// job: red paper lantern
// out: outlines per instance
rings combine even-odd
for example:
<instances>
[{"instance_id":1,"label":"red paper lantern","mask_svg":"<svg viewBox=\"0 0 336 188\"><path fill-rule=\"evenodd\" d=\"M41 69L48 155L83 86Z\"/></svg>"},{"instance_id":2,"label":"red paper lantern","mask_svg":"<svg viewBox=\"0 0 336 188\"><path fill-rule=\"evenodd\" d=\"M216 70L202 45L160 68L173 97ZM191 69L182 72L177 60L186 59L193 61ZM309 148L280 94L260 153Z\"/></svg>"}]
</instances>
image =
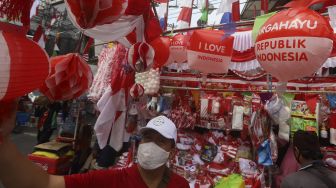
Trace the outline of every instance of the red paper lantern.
<instances>
[{"instance_id":1,"label":"red paper lantern","mask_svg":"<svg viewBox=\"0 0 336 188\"><path fill-rule=\"evenodd\" d=\"M283 82L308 76L310 76L321 67L326 60L327 60L331 53L333 43L332 39L333 35L333 31L328 21L315 11L307 9L289 9L280 12L269 19L261 28L258 35L255 47L257 59L260 63L263 69Z\"/></svg>"},{"instance_id":2,"label":"red paper lantern","mask_svg":"<svg viewBox=\"0 0 336 188\"><path fill-rule=\"evenodd\" d=\"M109 24L119 19L125 11L127 7L127 1L123 0L69 0L65 0L70 16L78 27L84 29L92 28L99 25Z\"/></svg>"},{"instance_id":3,"label":"red paper lantern","mask_svg":"<svg viewBox=\"0 0 336 188\"><path fill-rule=\"evenodd\" d=\"M187 47L191 36L187 35L178 34L173 37L172 38L170 44L170 56L168 61L167 64L176 63L182 63L187 62Z\"/></svg>"},{"instance_id":4,"label":"red paper lantern","mask_svg":"<svg viewBox=\"0 0 336 188\"><path fill-rule=\"evenodd\" d=\"M155 53L153 48L152 47L152 46L147 43L143 42L139 42L131 46L131 47L128 52L128 62L133 69L138 72L140 72L148 70L151 66L153 64L154 56Z\"/></svg>"},{"instance_id":5,"label":"red paper lantern","mask_svg":"<svg viewBox=\"0 0 336 188\"><path fill-rule=\"evenodd\" d=\"M160 68L166 64L168 60L169 56L169 55L170 37L158 37L149 44L153 47L153 48L155 52L153 68L155 69Z\"/></svg>"},{"instance_id":6,"label":"red paper lantern","mask_svg":"<svg viewBox=\"0 0 336 188\"><path fill-rule=\"evenodd\" d=\"M0 58L1 56L0 65L0 100L8 100L16 98L26 94L36 89L42 85L45 79L49 73L49 62L48 57L44 50L40 46L34 42L26 38L25 32L21 31L21 28L8 24L0 22Z\"/></svg>"},{"instance_id":7,"label":"red paper lantern","mask_svg":"<svg viewBox=\"0 0 336 188\"><path fill-rule=\"evenodd\" d=\"M52 68L51 73L45 81L45 84L39 90L51 100L57 101L62 100L69 100L74 99L82 95L84 92L88 90L93 80L93 76L90 68L87 64L84 59L77 54L72 53L70 54L64 55L51 58L51 66Z\"/></svg>"},{"instance_id":8,"label":"red paper lantern","mask_svg":"<svg viewBox=\"0 0 336 188\"><path fill-rule=\"evenodd\" d=\"M131 97L136 98L142 97L144 93L144 87L140 84L135 83L132 87L131 86L130 93Z\"/></svg>"},{"instance_id":9,"label":"red paper lantern","mask_svg":"<svg viewBox=\"0 0 336 188\"><path fill-rule=\"evenodd\" d=\"M190 44L188 47L188 62L191 69L197 70L206 73L227 73L231 59L233 48L233 44L234 38L230 37L223 39L224 33L223 31L211 30L195 30L191 36L190 40Z\"/></svg>"}]
</instances>

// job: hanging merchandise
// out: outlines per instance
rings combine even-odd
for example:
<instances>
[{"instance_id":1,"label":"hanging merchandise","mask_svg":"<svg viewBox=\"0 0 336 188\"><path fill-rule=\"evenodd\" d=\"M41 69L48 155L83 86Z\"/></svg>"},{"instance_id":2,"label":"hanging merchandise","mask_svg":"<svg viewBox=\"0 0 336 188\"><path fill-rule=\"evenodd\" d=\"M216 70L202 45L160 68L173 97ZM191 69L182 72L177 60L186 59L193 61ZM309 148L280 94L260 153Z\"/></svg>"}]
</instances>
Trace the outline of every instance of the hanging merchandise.
<instances>
[{"instance_id":1,"label":"hanging merchandise","mask_svg":"<svg viewBox=\"0 0 336 188\"><path fill-rule=\"evenodd\" d=\"M92 85L89 91L88 97L93 101L97 102L102 96L104 94L110 83L111 72L112 68L112 61L114 54L115 56L116 49L116 45L110 47L110 45L108 45L103 48L98 58L98 68L97 73L94 78Z\"/></svg>"},{"instance_id":2,"label":"hanging merchandise","mask_svg":"<svg viewBox=\"0 0 336 188\"><path fill-rule=\"evenodd\" d=\"M69 100L74 99L80 96L90 88L93 78L93 76L90 68L82 57L79 56L79 54L70 54L65 55L61 56L58 56L51 58L51 72L47 79L45 80L45 84L39 90L51 100L55 101L62 100Z\"/></svg>"},{"instance_id":3,"label":"hanging merchandise","mask_svg":"<svg viewBox=\"0 0 336 188\"><path fill-rule=\"evenodd\" d=\"M6 20L11 21L21 21L21 22L25 28L25 29L29 29L30 21L30 12L32 5L33 7L34 0L24 0L26 1L18 0L0 0L0 17L2 18L6 18Z\"/></svg>"},{"instance_id":4,"label":"hanging merchandise","mask_svg":"<svg viewBox=\"0 0 336 188\"><path fill-rule=\"evenodd\" d=\"M266 73L261 67L259 63L256 59L254 47L254 42L252 38L252 30L247 30L249 31L240 31L236 32L231 36L234 36L233 52L229 69L235 73L237 75L243 78L250 80L259 78L264 76Z\"/></svg>"},{"instance_id":5,"label":"hanging merchandise","mask_svg":"<svg viewBox=\"0 0 336 188\"><path fill-rule=\"evenodd\" d=\"M328 21L315 11L308 9L288 9L280 12L270 18L266 22L261 28L256 43L256 56L263 69L283 82L308 76L310 76L316 72L323 64L327 60L331 53L333 42L333 32Z\"/></svg>"},{"instance_id":6,"label":"hanging merchandise","mask_svg":"<svg viewBox=\"0 0 336 188\"><path fill-rule=\"evenodd\" d=\"M219 181L216 183L215 188L245 188L245 184L243 179L241 175L237 174L231 174L230 176L223 178Z\"/></svg>"},{"instance_id":7,"label":"hanging merchandise","mask_svg":"<svg viewBox=\"0 0 336 188\"><path fill-rule=\"evenodd\" d=\"M138 42L131 47L128 52L128 62L133 69L137 72L143 72L148 70L152 65L154 60L155 54L155 52L152 46L147 43L143 42Z\"/></svg>"},{"instance_id":8,"label":"hanging merchandise","mask_svg":"<svg viewBox=\"0 0 336 188\"><path fill-rule=\"evenodd\" d=\"M159 91L160 87L160 74L158 69L150 69L149 71L141 73L136 73L135 78L135 82L143 87L145 91L143 92L147 95L153 95L157 93Z\"/></svg>"},{"instance_id":9,"label":"hanging merchandise","mask_svg":"<svg viewBox=\"0 0 336 188\"><path fill-rule=\"evenodd\" d=\"M190 39L190 45L188 48L188 62L191 69L197 70L206 73L227 73L231 59L233 42L234 38L233 37L229 37L223 40L222 41L222 37L224 33L223 31L207 30L197 30L193 32L193 33Z\"/></svg>"},{"instance_id":10,"label":"hanging merchandise","mask_svg":"<svg viewBox=\"0 0 336 188\"><path fill-rule=\"evenodd\" d=\"M154 62L153 67L155 69L159 68L160 70L167 62L170 54L169 50L170 42L170 38L168 37L159 37L152 41L150 44L153 48L155 52L154 58Z\"/></svg>"},{"instance_id":11,"label":"hanging merchandise","mask_svg":"<svg viewBox=\"0 0 336 188\"><path fill-rule=\"evenodd\" d=\"M142 97L144 94L144 87L140 84L136 83L131 87L130 92L130 94L132 98L136 99Z\"/></svg>"},{"instance_id":12,"label":"hanging merchandise","mask_svg":"<svg viewBox=\"0 0 336 188\"><path fill-rule=\"evenodd\" d=\"M188 35L178 34L174 36L173 36L170 43L170 56L168 60L167 64L171 66L175 66L177 70L178 69L187 69L185 68L184 68L183 64L187 65L187 46L189 42L190 38L190 36Z\"/></svg>"},{"instance_id":13,"label":"hanging merchandise","mask_svg":"<svg viewBox=\"0 0 336 188\"><path fill-rule=\"evenodd\" d=\"M77 0L66 0L65 2L71 17L74 18L75 24L81 28L84 29L92 28L96 26L113 23L114 21L118 20L125 11L127 6L127 1L121 0L112 0L114 1L106 0L95 0L91 1Z\"/></svg>"},{"instance_id":14,"label":"hanging merchandise","mask_svg":"<svg viewBox=\"0 0 336 188\"><path fill-rule=\"evenodd\" d=\"M36 43L25 37L26 33L24 28L1 22L0 23L0 55L1 59L0 64L0 100L8 100L16 98L26 94L36 89L42 85L49 73L49 62L48 57L44 50Z\"/></svg>"}]
</instances>

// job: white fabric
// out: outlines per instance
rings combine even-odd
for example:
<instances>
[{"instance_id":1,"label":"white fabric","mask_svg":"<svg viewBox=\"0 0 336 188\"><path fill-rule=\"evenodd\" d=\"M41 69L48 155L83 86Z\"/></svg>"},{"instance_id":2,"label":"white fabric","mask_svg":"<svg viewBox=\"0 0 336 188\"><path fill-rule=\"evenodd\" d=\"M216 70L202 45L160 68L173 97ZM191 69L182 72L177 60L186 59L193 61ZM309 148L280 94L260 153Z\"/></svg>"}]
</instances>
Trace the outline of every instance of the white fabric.
<instances>
[{"instance_id":1,"label":"white fabric","mask_svg":"<svg viewBox=\"0 0 336 188\"><path fill-rule=\"evenodd\" d=\"M336 145L336 129L332 128L330 128L330 143L334 145Z\"/></svg>"},{"instance_id":2,"label":"white fabric","mask_svg":"<svg viewBox=\"0 0 336 188\"><path fill-rule=\"evenodd\" d=\"M84 29L79 26L76 22L75 16L72 13L69 9L69 6L66 6L68 10L69 16L70 19L75 26L77 28L82 31L86 35L92 38L100 40L105 42L116 41L116 40L126 36L130 33L136 28L137 41L143 41L144 35L144 22L143 17L142 15L138 16L128 15L130 16L122 16L116 21L110 24L106 24L98 26L88 29Z\"/></svg>"},{"instance_id":3,"label":"white fabric","mask_svg":"<svg viewBox=\"0 0 336 188\"><path fill-rule=\"evenodd\" d=\"M255 44L253 40L252 39L252 30L248 31L238 32L233 33L234 39L233 49L242 52L251 49Z\"/></svg>"},{"instance_id":4,"label":"white fabric","mask_svg":"<svg viewBox=\"0 0 336 188\"><path fill-rule=\"evenodd\" d=\"M328 58L326 62L324 63L322 67L325 68L332 68L336 67L336 57L330 57L332 58Z\"/></svg>"},{"instance_id":5,"label":"white fabric","mask_svg":"<svg viewBox=\"0 0 336 188\"><path fill-rule=\"evenodd\" d=\"M171 120L164 116L158 116L149 121L146 126L141 129L141 132L145 131L147 129L151 129L155 130L160 133L160 134L166 138L170 139L174 139L174 140L176 144L177 138L177 130L175 125Z\"/></svg>"},{"instance_id":6,"label":"white fabric","mask_svg":"<svg viewBox=\"0 0 336 188\"><path fill-rule=\"evenodd\" d=\"M254 70L261 67L259 63L255 58L254 60L243 62L231 62L230 65L229 69L232 70L241 71L245 71Z\"/></svg>"},{"instance_id":7,"label":"white fabric","mask_svg":"<svg viewBox=\"0 0 336 188\"><path fill-rule=\"evenodd\" d=\"M234 106L233 110L232 125L232 129L235 130L242 130L243 128L243 123L244 107L242 106Z\"/></svg>"},{"instance_id":8,"label":"white fabric","mask_svg":"<svg viewBox=\"0 0 336 188\"><path fill-rule=\"evenodd\" d=\"M98 110L101 112L96 122L94 129L95 130L99 146L102 149L108 144L118 152L121 148L124 140L123 136L123 132L125 129L125 127L120 125L122 124L125 125L125 114L126 110L125 97L125 93L123 89L112 96L112 91L109 87L104 94L97 104ZM122 115L118 118L116 122L114 122L116 115L116 111L124 111ZM110 143L107 143L109 135L112 128L111 138L110 139Z\"/></svg>"},{"instance_id":9,"label":"white fabric","mask_svg":"<svg viewBox=\"0 0 336 188\"><path fill-rule=\"evenodd\" d=\"M189 28L190 23L188 22L182 21L184 20L179 20L177 24L177 29Z\"/></svg>"},{"instance_id":10,"label":"white fabric","mask_svg":"<svg viewBox=\"0 0 336 188\"><path fill-rule=\"evenodd\" d=\"M36 15L37 9L39 5L40 1L39 0L35 0L31 8L30 13L30 18L31 18Z\"/></svg>"},{"instance_id":11,"label":"white fabric","mask_svg":"<svg viewBox=\"0 0 336 188\"><path fill-rule=\"evenodd\" d=\"M167 13L167 9L168 3L160 3L158 10L158 15L159 19L164 18L165 18Z\"/></svg>"},{"instance_id":12,"label":"white fabric","mask_svg":"<svg viewBox=\"0 0 336 188\"><path fill-rule=\"evenodd\" d=\"M328 7L328 11L330 19L330 23L333 28L334 28L334 32L336 33L336 5L334 6L332 6Z\"/></svg>"},{"instance_id":13,"label":"white fabric","mask_svg":"<svg viewBox=\"0 0 336 188\"><path fill-rule=\"evenodd\" d=\"M222 0L217 11L217 14L222 14L226 12L230 12L231 14L232 10L232 3L239 1L237 0Z\"/></svg>"},{"instance_id":14,"label":"white fabric","mask_svg":"<svg viewBox=\"0 0 336 188\"><path fill-rule=\"evenodd\" d=\"M189 8L192 8L193 2L193 0L183 0L181 2L180 0L180 5L181 9L183 7Z\"/></svg>"},{"instance_id":15,"label":"white fabric","mask_svg":"<svg viewBox=\"0 0 336 188\"><path fill-rule=\"evenodd\" d=\"M11 60L9 50L7 44L7 42L3 36L3 34L0 30L0 60L1 58L0 65L0 100L5 96L7 91L10 77L10 70Z\"/></svg>"}]
</instances>

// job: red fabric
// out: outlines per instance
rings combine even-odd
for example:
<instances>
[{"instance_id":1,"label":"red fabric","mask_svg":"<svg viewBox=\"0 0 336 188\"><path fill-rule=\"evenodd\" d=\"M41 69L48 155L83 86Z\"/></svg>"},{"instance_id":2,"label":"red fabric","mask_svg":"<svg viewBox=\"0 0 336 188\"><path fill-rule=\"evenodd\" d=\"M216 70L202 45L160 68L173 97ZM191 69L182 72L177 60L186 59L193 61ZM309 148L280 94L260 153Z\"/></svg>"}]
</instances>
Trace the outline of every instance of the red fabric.
<instances>
[{"instance_id":1,"label":"red fabric","mask_svg":"<svg viewBox=\"0 0 336 188\"><path fill-rule=\"evenodd\" d=\"M264 11L265 14L269 13L268 12L269 5L268 1L270 0L261 0L261 10Z\"/></svg>"},{"instance_id":2,"label":"red fabric","mask_svg":"<svg viewBox=\"0 0 336 188\"><path fill-rule=\"evenodd\" d=\"M159 37L160 37L163 32L158 19L155 17L154 12L150 9L148 12L143 15L145 24L145 36L146 42L150 43L151 42L155 39Z\"/></svg>"},{"instance_id":3,"label":"red fabric","mask_svg":"<svg viewBox=\"0 0 336 188\"><path fill-rule=\"evenodd\" d=\"M305 100L310 111L310 113L315 114L316 110L316 106L318 98L318 95L306 95L305 98Z\"/></svg>"},{"instance_id":4,"label":"red fabric","mask_svg":"<svg viewBox=\"0 0 336 188\"><path fill-rule=\"evenodd\" d=\"M236 22L236 21L240 21L240 5L239 1L232 3L232 20Z\"/></svg>"},{"instance_id":5,"label":"red fabric","mask_svg":"<svg viewBox=\"0 0 336 188\"><path fill-rule=\"evenodd\" d=\"M329 128L331 128L336 129L336 113L331 113L329 116L329 122L328 120L329 124Z\"/></svg>"},{"instance_id":6,"label":"red fabric","mask_svg":"<svg viewBox=\"0 0 336 188\"><path fill-rule=\"evenodd\" d=\"M255 59L256 59L255 50L253 46L252 48L247 50L243 52L237 51L238 50L233 50L232 57L232 62L244 62L251 61Z\"/></svg>"},{"instance_id":7,"label":"red fabric","mask_svg":"<svg viewBox=\"0 0 336 188\"><path fill-rule=\"evenodd\" d=\"M128 2L128 6L125 12L126 15L141 15L148 11L150 8L150 1L148 0L129 0Z\"/></svg>"},{"instance_id":8,"label":"red fabric","mask_svg":"<svg viewBox=\"0 0 336 188\"><path fill-rule=\"evenodd\" d=\"M95 171L85 174L78 174L64 177L66 188L94 188L92 187L107 188L147 188L146 184L142 179L138 169L137 164L127 168L120 168L116 169ZM168 183L167 188L188 188L189 186L188 182L183 178L173 173L172 174Z\"/></svg>"},{"instance_id":9,"label":"red fabric","mask_svg":"<svg viewBox=\"0 0 336 188\"><path fill-rule=\"evenodd\" d=\"M192 13L192 8L183 7L179 15L177 20L179 21L181 20L187 22L189 22L190 24Z\"/></svg>"},{"instance_id":10,"label":"red fabric","mask_svg":"<svg viewBox=\"0 0 336 188\"><path fill-rule=\"evenodd\" d=\"M39 25L36 30L34 34L33 41L38 42L40 39L43 33L43 29L41 25Z\"/></svg>"},{"instance_id":11,"label":"red fabric","mask_svg":"<svg viewBox=\"0 0 336 188\"><path fill-rule=\"evenodd\" d=\"M285 5L284 7L296 8L309 7L315 4L322 3L324 3L324 7L333 5L334 4L336 3L331 1L335 1L333 0L294 0L290 2Z\"/></svg>"}]
</instances>

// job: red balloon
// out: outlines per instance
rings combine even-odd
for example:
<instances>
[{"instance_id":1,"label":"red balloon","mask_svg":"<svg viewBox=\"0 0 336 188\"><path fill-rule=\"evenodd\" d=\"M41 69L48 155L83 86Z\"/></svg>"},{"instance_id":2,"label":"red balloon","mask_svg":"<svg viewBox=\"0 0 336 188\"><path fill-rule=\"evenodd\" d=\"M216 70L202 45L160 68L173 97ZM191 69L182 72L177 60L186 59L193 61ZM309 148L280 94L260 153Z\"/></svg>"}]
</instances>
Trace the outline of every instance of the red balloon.
<instances>
[{"instance_id":1,"label":"red balloon","mask_svg":"<svg viewBox=\"0 0 336 188\"><path fill-rule=\"evenodd\" d=\"M65 0L67 7L71 17L74 18L75 24L79 26L80 28L85 29L92 28L98 25L108 24L113 22L120 18L125 11L127 6L127 1L123 0Z\"/></svg>"},{"instance_id":2,"label":"red balloon","mask_svg":"<svg viewBox=\"0 0 336 188\"><path fill-rule=\"evenodd\" d=\"M51 58L51 69L52 67L51 73L45 81L45 83L40 89L41 92L51 100L55 101L62 100L69 100L74 99L81 96L84 92L88 90L91 84L93 79L93 75L90 68L83 58L78 55L80 54L74 54L70 54L59 56Z\"/></svg>"},{"instance_id":3,"label":"red balloon","mask_svg":"<svg viewBox=\"0 0 336 188\"><path fill-rule=\"evenodd\" d=\"M289 9L280 12L272 17L261 27L256 43L255 48L257 59L264 70L277 78L281 81L285 82L290 80L297 79L307 76L310 76L322 66L331 54L333 42L333 31L327 20L315 11L307 9Z\"/></svg>"},{"instance_id":4,"label":"red balloon","mask_svg":"<svg viewBox=\"0 0 336 188\"><path fill-rule=\"evenodd\" d=\"M156 69L156 68L160 68L166 64L168 60L170 52L169 53L170 39L169 37L159 37L150 43L150 44L153 48L155 52L153 68Z\"/></svg>"},{"instance_id":5,"label":"red balloon","mask_svg":"<svg viewBox=\"0 0 336 188\"><path fill-rule=\"evenodd\" d=\"M44 50L36 43L31 40L27 39L24 31L20 31L20 28L10 24L0 22L0 58L1 56L0 65L0 101L9 100L22 96L40 87L49 73L49 62L48 57Z\"/></svg>"},{"instance_id":6,"label":"red balloon","mask_svg":"<svg viewBox=\"0 0 336 188\"><path fill-rule=\"evenodd\" d=\"M233 45L234 37L229 37L223 40L224 33L223 31L211 30L197 30L193 32L193 33L190 39L190 44L188 47L188 63L191 69L197 70L206 73L224 73L228 72L229 65L231 60L231 57L233 49Z\"/></svg>"},{"instance_id":7,"label":"red balloon","mask_svg":"<svg viewBox=\"0 0 336 188\"><path fill-rule=\"evenodd\" d=\"M190 38L190 36L188 35L178 34L173 37L172 38L170 44L170 55L169 59L167 63L169 64L174 63L182 63L187 62L187 48Z\"/></svg>"}]
</instances>

